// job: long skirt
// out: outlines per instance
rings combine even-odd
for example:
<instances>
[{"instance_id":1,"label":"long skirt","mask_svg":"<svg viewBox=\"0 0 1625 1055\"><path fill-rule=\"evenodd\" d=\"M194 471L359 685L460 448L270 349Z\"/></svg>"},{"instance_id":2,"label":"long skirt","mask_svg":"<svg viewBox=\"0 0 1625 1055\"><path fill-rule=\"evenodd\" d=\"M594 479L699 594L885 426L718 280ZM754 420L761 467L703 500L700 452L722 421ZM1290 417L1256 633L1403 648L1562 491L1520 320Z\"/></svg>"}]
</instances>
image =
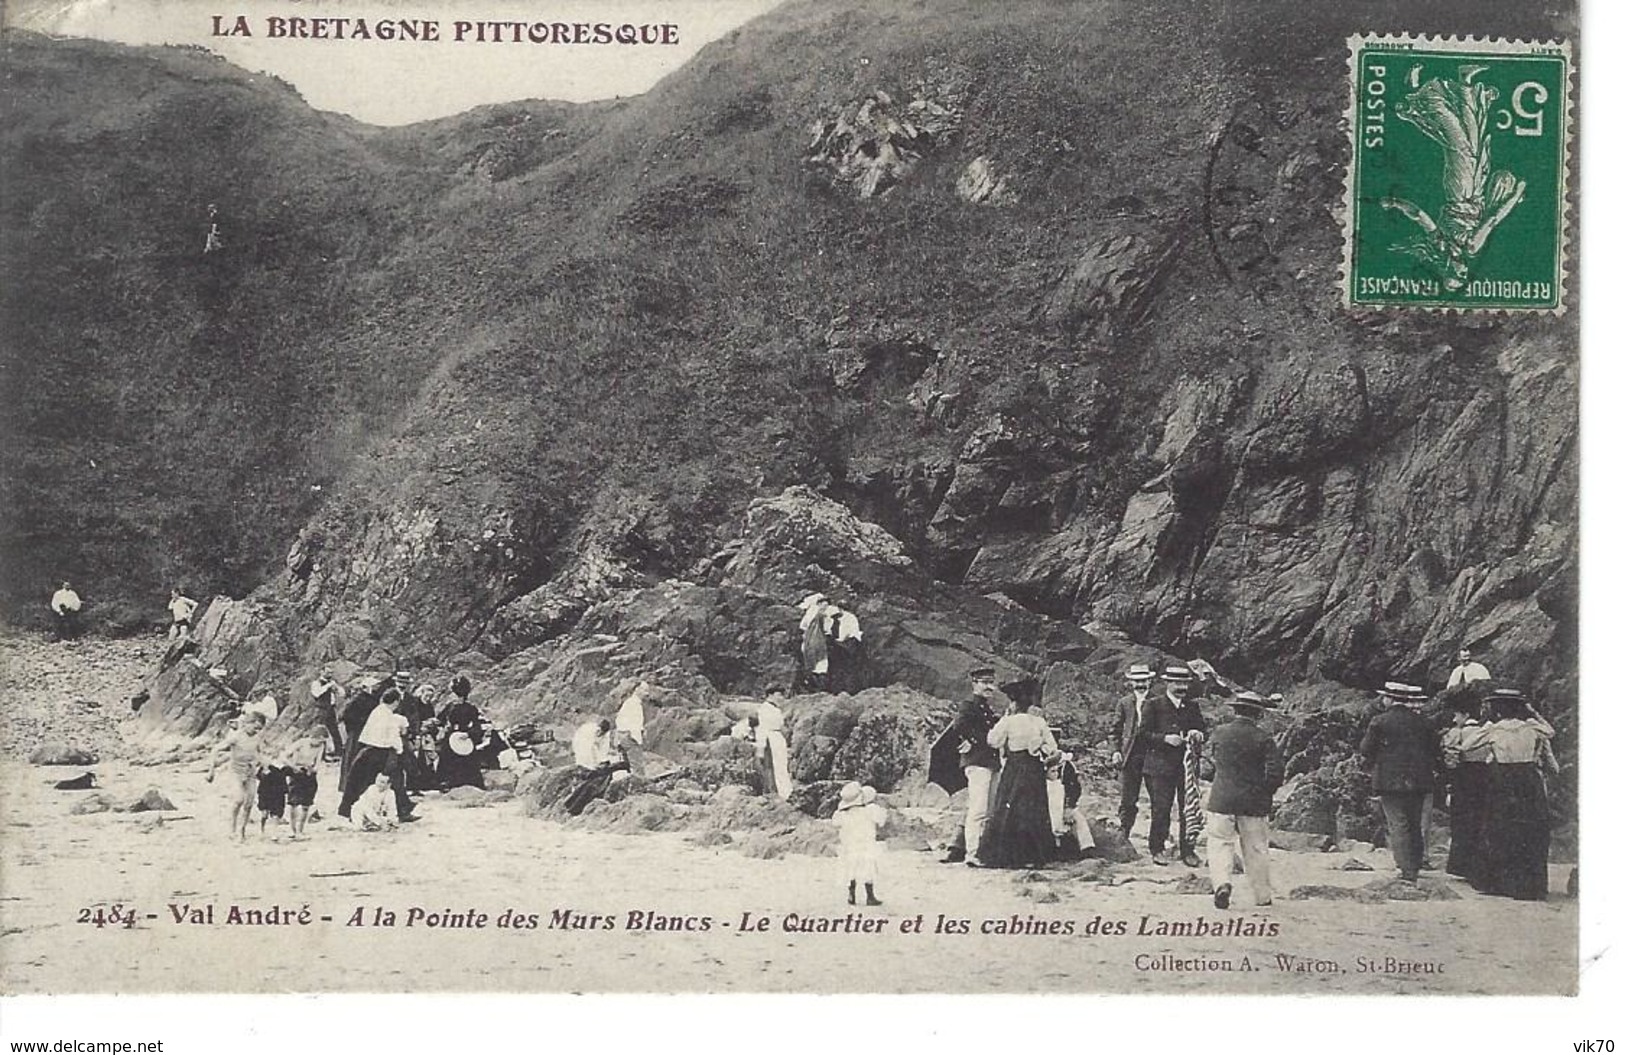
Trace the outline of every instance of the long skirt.
<instances>
[{"instance_id":1,"label":"long skirt","mask_svg":"<svg viewBox=\"0 0 1625 1055\"><path fill-rule=\"evenodd\" d=\"M1057 848L1050 818L1045 767L1035 755L1022 751L1013 751L1008 754L999 778L978 854L980 862L986 867L1011 867L1040 866L1055 859Z\"/></svg>"},{"instance_id":2,"label":"long skirt","mask_svg":"<svg viewBox=\"0 0 1625 1055\"><path fill-rule=\"evenodd\" d=\"M1479 872L1484 858L1482 845L1484 808L1488 777L1488 764L1480 762L1463 762L1451 771L1450 808L1451 841L1446 867L1446 873L1471 880Z\"/></svg>"},{"instance_id":3,"label":"long skirt","mask_svg":"<svg viewBox=\"0 0 1625 1055\"><path fill-rule=\"evenodd\" d=\"M484 784L482 769L480 763L475 755L460 755L450 749L448 745L442 744L438 756L437 779L440 786L447 789L463 786L483 788Z\"/></svg>"},{"instance_id":4,"label":"long skirt","mask_svg":"<svg viewBox=\"0 0 1625 1055\"><path fill-rule=\"evenodd\" d=\"M1481 892L1512 897L1521 900L1542 900L1547 896L1548 882L1547 861L1550 839L1550 826L1546 788L1535 763L1487 763L1484 810L1481 824L1483 861L1472 885Z\"/></svg>"}]
</instances>

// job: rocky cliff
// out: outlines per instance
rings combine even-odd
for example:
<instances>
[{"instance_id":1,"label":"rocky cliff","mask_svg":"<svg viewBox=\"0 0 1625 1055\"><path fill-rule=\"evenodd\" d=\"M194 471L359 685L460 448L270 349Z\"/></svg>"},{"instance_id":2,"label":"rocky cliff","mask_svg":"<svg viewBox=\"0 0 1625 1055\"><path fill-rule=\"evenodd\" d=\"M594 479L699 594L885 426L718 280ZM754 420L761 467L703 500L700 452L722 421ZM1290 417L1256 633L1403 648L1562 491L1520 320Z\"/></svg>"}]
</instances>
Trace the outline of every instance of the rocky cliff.
<instances>
[{"instance_id":1,"label":"rocky cliff","mask_svg":"<svg viewBox=\"0 0 1625 1055\"><path fill-rule=\"evenodd\" d=\"M1361 29L1572 36L1572 16L1510 3L1253 3L790 4L713 45L643 98L596 108L521 105L388 133L308 112L293 94L199 55L8 38L4 290L8 603L33 605L52 576L93 576L92 605L159 610L162 582L183 577L251 600L222 606L204 650L214 660L253 638L257 682L285 694L321 660L480 670L505 715L594 711L615 679L661 671L701 711L723 695L782 689L793 672L793 605L804 592L837 590L871 625L868 680L950 698L971 658L1049 686L1092 714L1124 649L1206 657L1232 676L1269 687L1443 680L1459 644L1546 702L1573 757L1576 640L1577 366L1575 319L1346 312L1338 299L1347 35ZM199 691L177 686L154 713L190 732ZM214 202L229 219L224 253L201 254L201 210Z\"/></svg>"}]
</instances>

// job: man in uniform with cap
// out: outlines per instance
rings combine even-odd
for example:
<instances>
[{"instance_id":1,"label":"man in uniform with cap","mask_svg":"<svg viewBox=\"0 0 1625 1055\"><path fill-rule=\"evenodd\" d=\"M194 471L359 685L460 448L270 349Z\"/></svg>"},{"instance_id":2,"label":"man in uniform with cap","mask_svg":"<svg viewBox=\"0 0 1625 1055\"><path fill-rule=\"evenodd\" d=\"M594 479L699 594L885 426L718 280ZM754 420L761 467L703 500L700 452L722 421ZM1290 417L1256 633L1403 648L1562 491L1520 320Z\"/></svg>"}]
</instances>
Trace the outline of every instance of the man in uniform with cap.
<instances>
[{"instance_id":1,"label":"man in uniform with cap","mask_svg":"<svg viewBox=\"0 0 1625 1055\"><path fill-rule=\"evenodd\" d=\"M980 667L970 671L971 695L961 706L946 735L955 742L960 766L968 791L965 818L960 840L950 847L942 861L951 862L963 859L968 864L979 867L978 849L985 826L1000 765L998 752L989 744L988 735L998 718L992 703L996 687L993 667Z\"/></svg>"},{"instance_id":2,"label":"man in uniform with cap","mask_svg":"<svg viewBox=\"0 0 1625 1055\"><path fill-rule=\"evenodd\" d=\"M1151 692L1155 676L1146 664L1134 664L1127 673L1131 695L1120 702L1115 727L1114 764L1122 766L1119 821L1126 839L1136 820L1142 782L1146 786L1151 800L1152 820L1148 842L1154 863L1168 864L1163 854L1169 832L1171 812L1182 770L1184 738L1171 694ZM1182 668L1186 684L1190 679L1189 670Z\"/></svg>"},{"instance_id":3,"label":"man in uniform with cap","mask_svg":"<svg viewBox=\"0 0 1625 1055\"><path fill-rule=\"evenodd\" d=\"M1424 860L1422 812L1435 784L1436 740L1432 725L1419 713L1428 696L1420 687L1390 680L1379 693L1389 707L1372 719L1365 732L1359 752L1371 775L1372 787L1380 799L1386 823L1389 844L1402 881L1415 883Z\"/></svg>"},{"instance_id":4,"label":"man in uniform with cap","mask_svg":"<svg viewBox=\"0 0 1625 1055\"><path fill-rule=\"evenodd\" d=\"M1238 850L1258 907L1271 904L1268 853L1270 833L1269 820L1274 792L1283 781L1284 767L1279 746L1257 724L1258 717L1275 706L1253 691L1241 691L1231 700L1236 719L1215 731L1208 749L1215 768L1210 792L1207 831L1208 858L1216 908L1229 908L1234 860Z\"/></svg>"}]
</instances>

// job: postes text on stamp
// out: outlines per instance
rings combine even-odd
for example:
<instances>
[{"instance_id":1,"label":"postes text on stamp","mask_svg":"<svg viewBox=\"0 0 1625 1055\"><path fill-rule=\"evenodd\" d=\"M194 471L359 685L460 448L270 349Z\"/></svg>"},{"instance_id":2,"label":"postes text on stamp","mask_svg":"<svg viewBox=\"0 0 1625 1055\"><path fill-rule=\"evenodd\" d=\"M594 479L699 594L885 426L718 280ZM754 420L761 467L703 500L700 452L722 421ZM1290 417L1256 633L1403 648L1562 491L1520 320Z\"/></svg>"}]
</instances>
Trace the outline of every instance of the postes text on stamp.
<instances>
[{"instance_id":1,"label":"postes text on stamp","mask_svg":"<svg viewBox=\"0 0 1625 1055\"><path fill-rule=\"evenodd\" d=\"M1351 38L1352 101L1349 128L1353 140L1345 206L1344 301L1350 307L1408 307L1438 309L1557 312L1563 311L1571 102L1572 55L1568 43L1368 35Z\"/></svg>"}]
</instances>

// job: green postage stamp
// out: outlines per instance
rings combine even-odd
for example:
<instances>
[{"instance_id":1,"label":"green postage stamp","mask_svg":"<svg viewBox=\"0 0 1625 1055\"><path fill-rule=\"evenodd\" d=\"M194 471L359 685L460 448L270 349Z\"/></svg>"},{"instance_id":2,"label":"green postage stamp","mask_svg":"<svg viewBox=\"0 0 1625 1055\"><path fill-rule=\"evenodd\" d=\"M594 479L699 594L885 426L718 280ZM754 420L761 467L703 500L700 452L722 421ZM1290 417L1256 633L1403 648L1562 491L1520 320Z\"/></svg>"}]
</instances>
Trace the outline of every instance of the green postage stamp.
<instances>
[{"instance_id":1,"label":"green postage stamp","mask_svg":"<svg viewBox=\"0 0 1625 1055\"><path fill-rule=\"evenodd\" d=\"M1349 307L1413 307L1433 309L1563 312L1567 232L1572 55L1568 43L1367 35L1351 38L1351 106L1348 127L1353 140L1345 206L1344 299Z\"/></svg>"}]
</instances>

